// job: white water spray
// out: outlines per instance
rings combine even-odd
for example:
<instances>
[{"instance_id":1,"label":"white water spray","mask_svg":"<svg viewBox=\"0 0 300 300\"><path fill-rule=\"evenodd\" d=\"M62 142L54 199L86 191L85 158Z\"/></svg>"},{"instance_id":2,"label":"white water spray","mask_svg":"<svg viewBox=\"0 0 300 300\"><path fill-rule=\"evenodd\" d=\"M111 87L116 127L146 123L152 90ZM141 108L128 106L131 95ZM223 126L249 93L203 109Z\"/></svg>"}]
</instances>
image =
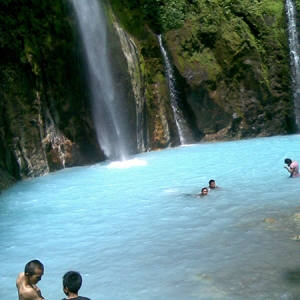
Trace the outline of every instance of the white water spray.
<instances>
[{"instance_id":1,"label":"white water spray","mask_svg":"<svg viewBox=\"0 0 300 300\"><path fill-rule=\"evenodd\" d=\"M85 50L86 58L88 66L90 90L91 90L93 116L99 143L107 157L111 159L118 159L125 160L129 153L126 144L127 129L124 114L125 109L123 106L121 93L118 92L121 87L116 85L113 75L109 59L108 38L107 34L108 32L106 16L104 12L103 4L96 0L71 0L76 13Z\"/></svg>"}]
</instances>

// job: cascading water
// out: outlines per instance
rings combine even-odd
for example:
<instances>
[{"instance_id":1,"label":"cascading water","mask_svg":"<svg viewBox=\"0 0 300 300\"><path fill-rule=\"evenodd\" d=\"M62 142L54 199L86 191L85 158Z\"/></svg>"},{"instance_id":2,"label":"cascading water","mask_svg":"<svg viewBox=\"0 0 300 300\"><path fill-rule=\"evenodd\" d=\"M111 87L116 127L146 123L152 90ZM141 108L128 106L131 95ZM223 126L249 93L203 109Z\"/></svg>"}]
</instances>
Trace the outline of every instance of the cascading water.
<instances>
[{"instance_id":1,"label":"cascading water","mask_svg":"<svg viewBox=\"0 0 300 300\"><path fill-rule=\"evenodd\" d=\"M131 79L132 86L135 100L136 104L136 126L137 144L137 148L138 152L144 152L148 150L149 144L149 138L148 127L146 123L146 111L145 104L146 100L143 91L143 85L144 85L142 72L141 67L141 63L139 57L137 48L134 42L126 32L119 26L117 22L113 22L121 42L122 49L127 61L128 69Z\"/></svg>"},{"instance_id":2,"label":"cascading water","mask_svg":"<svg viewBox=\"0 0 300 300\"><path fill-rule=\"evenodd\" d=\"M158 39L160 47L164 62L165 70L166 70L167 82L170 94L171 104L174 114L174 116L181 144L189 144L194 142L193 136L191 131L183 115L183 113L179 107L178 103L179 103L178 93L176 87L176 81L173 68L166 51L163 45L161 35L158 35Z\"/></svg>"},{"instance_id":3,"label":"cascading water","mask_svg":"<svg viewBox=\"0 0 300 300\"><path fill-rule=\"evenodd\" d=\"M71 0L76 13L85 50L87 64L88 66L90 90L91 91L93 116L99 143L105 154L110 159L119 159L124 160L131 153L127 142L130 138L130 133L126 123L126 108L124 104L125 100L124 98L121 84L115 80L110 61L110 56L108 44L108 27L103 5L101 1L93 0Z\"/></svg>"},{"instance_id":4,"label":"cascading water","mask_svg":"<svg viewBox=\"0 0 300 300\"><path fill-rule=\"evenodd\" d=\"M300 129L300 76L299 53L299 49L298 34L296 20L296 9L294 4L292 0L286 0L286 10L288 25L289 39L290 53L290 57L292 69L294 96L294 106L296 123L299 131Z\"/></svg>"}]
</instances>

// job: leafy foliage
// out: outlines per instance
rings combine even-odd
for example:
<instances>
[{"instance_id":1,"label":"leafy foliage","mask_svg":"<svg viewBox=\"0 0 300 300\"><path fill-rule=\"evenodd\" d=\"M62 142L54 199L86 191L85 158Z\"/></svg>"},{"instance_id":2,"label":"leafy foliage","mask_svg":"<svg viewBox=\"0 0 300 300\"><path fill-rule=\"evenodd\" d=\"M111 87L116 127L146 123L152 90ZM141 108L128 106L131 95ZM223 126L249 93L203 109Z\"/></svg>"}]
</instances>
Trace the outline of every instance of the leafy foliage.
<instances>
[{"instance_id":1,"label":"leafy foliage","mask_svg":"<svg viewBox=\"0 0 300 300\"><path fill-rule=\"evenodd\" d=\"M143 10L145 15L147 19L154 28L158 31L165 31L176 28L180 27L183 23L184 19L185 19L188 7L185 0L168 0L164 1L158 0L143 0Z\"/></svg>"},{"instance_id":2,"label":"leafy foliage","mask_svg":"<svg viewBox=\"0 0 300 300\"><path fill-rule=\"evenodd\" d=\"M234 20L237 18L243 18L249 21L249 24L256 24L256 19L262 19L264 15L272 15L281 21L285 18L282 14L282 7L283 3L281 1L243 0L110 0L110 3L121 2L121 6L127 10L139 10L139 13L143 15L144 20L157 34L182 27L186 24L193 23L194 25L198 23L202 37L208 44L212 45L216 34L221 28L222 23ZM300 0L296 0L296 5L300 8ZM256 30L259 35L259 28L255 29L253 26L252 30Z\"/></svg>"},{"instance_id":3,"label":"leafy foliage","mask_svg":"<svg viewBox=\"0 0 300 300\"><path fill-rule=\"evenodd\" d=\"M20 59L24 62L24 57L19 57L20 53L26 56L26 49L31 51L31 54L39 55L40 52L44 52L51 47L52 39L51 35L61 36L65 41L65 36L68 36L64 29L65 27L65 18L57 18L57 11L64 11L64 5L58 0L49 1L37 0L2 0L0 3L0 53L2 53L1 57L5 57L5 60L9 59L16 60ZM26 41L28 41L31 47L26 46Z\"/></svg>"},{"instance_id":4,"label":"leafy foliage","mask_svg":"<svg viewBox=\"0 0 300 300\"><path fill-rule=\"evenodd\" d=\"M110 0L111 4L118 6L118 3L125 11L129 10L134 11L138 10L142 15L144 19L151 27L155 32L160 33L172 29L181 27L187 15L189 3L185 0Z\"/></svg>"}]
</instances>

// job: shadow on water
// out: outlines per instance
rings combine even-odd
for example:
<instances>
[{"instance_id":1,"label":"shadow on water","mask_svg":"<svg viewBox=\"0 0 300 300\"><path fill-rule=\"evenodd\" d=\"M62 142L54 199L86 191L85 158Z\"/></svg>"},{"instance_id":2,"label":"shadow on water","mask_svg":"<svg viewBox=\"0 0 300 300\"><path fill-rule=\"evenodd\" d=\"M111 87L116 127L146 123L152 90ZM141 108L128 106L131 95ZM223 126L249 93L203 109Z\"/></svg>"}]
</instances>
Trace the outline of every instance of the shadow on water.
<instances>
[{"instance_id":1,"label":"shadow on water","mask_svg":"<svg viewBox=\"0 0 300 300\"><path fill-rule=\"evenodd\" d=\"M292 270L287 270L284 274L284 279L289 282L293 284L300 284L300 267L297 268ZM300 296L300 291L299 294Z\"/></svg>"},{"instance_id":2,"label":"shadow on water","mask_svg":"<svg viewBox=\"0 0 300 300\"><path fill-rule=\"evenodd\" d=\"M300 283L300 265L299 267L292 269L286 270L283 275L283 279L289 283L293 285L299 285ZM289 295L290 296L282 299L296 300L300 300L300 291L298 292L293 292L293 293Z\"/></svg>"}]
</instances>

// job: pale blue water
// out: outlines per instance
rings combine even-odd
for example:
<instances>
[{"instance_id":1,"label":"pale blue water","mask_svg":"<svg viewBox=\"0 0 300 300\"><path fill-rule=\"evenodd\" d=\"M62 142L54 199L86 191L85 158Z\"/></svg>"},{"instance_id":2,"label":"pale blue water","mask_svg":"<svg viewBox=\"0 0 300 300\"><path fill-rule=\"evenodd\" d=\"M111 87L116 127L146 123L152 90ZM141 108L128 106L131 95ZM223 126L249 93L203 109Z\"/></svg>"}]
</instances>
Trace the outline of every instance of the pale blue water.
<instances>
[{"instance_id":1,"label":"pale blue water","mask_svg":"<svg viewBox=\"0 0 300 300\"><path fill-rule=\"evenodd\" d=\"M38 258L45 264L45 273L39 285L46 300L62 299L61 278L66 271L77 270L83 274L83 285L79 293L94 300L101 299L295 299L300 296L300 242L291 240L292 235L300 235L300 222L292 219L293 214L300 212L300 178L290 179L282 161L287 157L300 161L300 135L262 138L242 141L199 144L133 156L131 161L124 163L103 163L92 166L68 169L39 178L19 183L0 196L0 299L18 299L14 281L29 260ZM213 177L220 189L211 191L208 196L200 199L184 195L184 193L198 193ZM272 224L261 222L267 217L272 217L278 221Z\"/></svg>"}]
</instances>

